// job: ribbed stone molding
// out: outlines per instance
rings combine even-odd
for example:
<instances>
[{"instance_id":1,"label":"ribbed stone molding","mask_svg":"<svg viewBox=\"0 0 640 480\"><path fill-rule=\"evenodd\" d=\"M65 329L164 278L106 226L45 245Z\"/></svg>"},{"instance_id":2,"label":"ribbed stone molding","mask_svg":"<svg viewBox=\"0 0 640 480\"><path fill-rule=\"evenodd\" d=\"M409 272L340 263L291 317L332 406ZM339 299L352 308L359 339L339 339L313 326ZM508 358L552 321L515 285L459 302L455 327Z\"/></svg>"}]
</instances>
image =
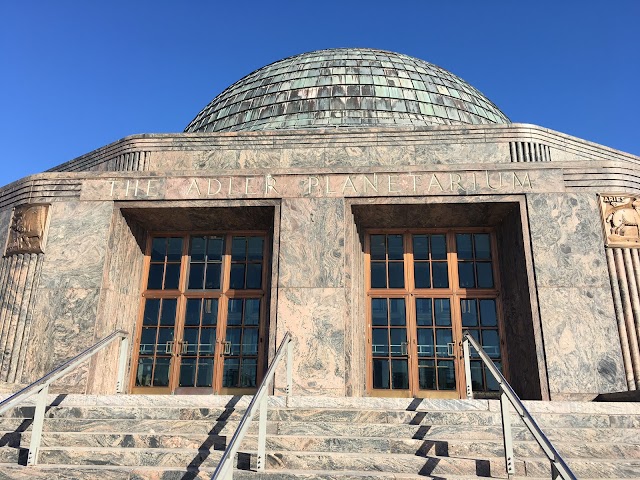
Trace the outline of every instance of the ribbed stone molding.
<instances>
[{"instance_id":1,"label":"ribbed stone molding","mask_svg":"<svg viewBox=\"0 0 640 480\"><path fill-rule=\"evenodd\" d=\"M37 288L44 256L40 254L19 254L0 259L0 381L12 383L21 382L25 361L32 318Z\"/></svg>"},{"instance_id":2,"label":"ribbed stone molding","mask_svg":"<svg viewBox=\"0 0 640 480\"><path fill-rule=\"evenodd\" d=\"M640 390L640 250L635 248L607 248L607 260L621 345L627 385L629 390Z\"/></svg>"}]
</instances>

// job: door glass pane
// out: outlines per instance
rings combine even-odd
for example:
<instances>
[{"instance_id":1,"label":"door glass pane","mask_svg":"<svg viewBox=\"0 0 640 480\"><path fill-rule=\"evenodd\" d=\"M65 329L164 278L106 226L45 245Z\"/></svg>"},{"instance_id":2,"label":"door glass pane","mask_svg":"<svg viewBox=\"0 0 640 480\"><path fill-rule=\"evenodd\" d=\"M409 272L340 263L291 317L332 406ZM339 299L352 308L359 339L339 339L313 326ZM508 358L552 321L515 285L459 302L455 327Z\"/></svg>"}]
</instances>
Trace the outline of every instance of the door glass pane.
<instances>
[{"instance_id":1,"label":"door glass pane","mask_svg":"<svg viewBox=\"0 0 640 480\"><path fill-rule=\"evenodd\" d=\"M456 242L457 254L459 259L473 259L472 238L471 234L456 234Z\"/></svg>"},{"instance_id":2,"label":"door glass pane","mask_svg":"<svg viewBox=\"0 0 640 480\"><path fill-rule=\"evenodd\" d=\"M154 262L165 262L166 247L167 239L164 237L157 237L152 240L151 261Z\"/></svg>"},{"instance_id":3,"label":"door glass pane","mask_svg":"<svg viewBox=\"0 0 640 480\"><path fill-rule=\"evenodd\" d=\"M373 388L378 389L390 389L389 374L389 361L386 359L377 359L373 358Z\"/></svg>"},{"instance_id":4,"label":"door glass pane","mask_svg":"<svg viewBox=\"0 0 640 480\"><path fill-rule=\"evenodd\" d=\"M390 328L391 354L393 356L400 356L407 355L407 346L406 329L402 328Z\"/></svg>"},{"instance_id":5,"label":"door glass pane","mask_svg":"<svg viewBox=\"0 0 640 480\"><path fill-rule=\"evenodd\" d=\"M446 239L445 235L431 235L431 256L432 260L446 260L447 258Z\"/></svg>"},{"instance_id":6,"label":"door glass pane","mask_svg":"<svg viewBox=\"0 0 640 480\"><path fill-rule=\"evenodd\" d=\"M492 267L492 264L488 262L480 262L476 263L478 283L478 288L492 288L494 287Z\"/></svg>"},{"instance_id":7,"label":"door glass pane","mask_svg":"<svg viewBox=\"0 0 640 480\"><path fill-rule=\"evenodd\" d=\"M260 305L260 299L245 299L245 325L259 325Z\"/></svg>"},{"instance_id":8,"label":"door glass pane","mask_svg":"<svg viewBox=\"0 0 640 480\"><path fill-rule=\"evenodd\" d=\"M497 326L497 321L495 299L487 299L485 300L480 300L480 313L481 323L483 327L493 327Z\"/></svg>"},{"instance_id":9,"label":"door glass pane","mask_svg":"<svg viewBox=\"0 0 640 480\"><path fill-rule=\"evenodd\" d=\"M449 288L448 273L448 266L446 262L432 262L433 278L433 288Z\"/></svg>"},{"instance_id":10,"label":"door glass pane","mask_svg":"<svg viewBox=\"0 0 640 480\"><path fill-rule=\"evenodd\" d=\"M492 329L488 330L482 330L482 347L488 355L492 358L500 358L500 348L497 330Z\"/></svg>"},{"instance_id":11,"label":"door glass pane","mask_svg":"<svg viewBox=\"0 0 640 480\"><path fill-rule=\"evenodd\" d=\"M158 357L156 359L153 377L153 386L160 387L167 387L169 384L169 369L171 357Z\"/></svg>"},{"instance_id":12,"label":"door glass pane","mask_svg":"<svg viewBox=\"0 0 640 480\"><path fill-rule=\"evenodd\" d=\"M400 360L392 360L392 389L409 389L408 363L406 359Z\"/></svg>"},{"instance_id":13,"label":"door glass pane","mask_svg":"<svg viewBox=\"0 0 640 480\"><path fill-rule=\"evenodd\" d=\"M143 325L157 325L159 316L160 306L160 299L148 299L145 303L145 308L143 318Z\"/></svg>"},{"instance_id":14,"label":"door glass pane","mask_svg":"<svg viewBox=\"0 0 640 480\"><path fill-rule=\"evenodd\" d=\"M218 307L218 299L204 299L204 301L202 316L202 326L217 325Z\"/></svg>"},{"instance_id":15,"label":"door glass pane","mask_svg":"<svg viewBox=\"0 0 640 480\"><path fill-rule=\"evenodd\" d=\"M474 234L475 256L476 259L491 259L490 239L489 234Z\"/></svg>"},{"instance_id":16,"label":"door glass pane","mask_svg":"<svg viewBox=\"0 0 640 480\"><path fill-rule=\"evenodd\" d=\"M200 358L198 361L198 369L197 380L196 387L211 387L213 378L213 358Z\"/></svg>"},{"instance_id":17,"label":"door glass pane","mask_svg":"<svg viewBox=\"0 0 640 480\"><path fill-rule=\"evenodd\" d=\"M263 257L263 245L264 239L261 237L249 237L248 248L248 261L261 261Z\"/></svg>"},{"instance_id":18,"label":"door glass pane","mask_svg":"<svg viewBox=\"0 0 640 480\"><path fill-rule=\"evenodd\" d=\"M182 358L180 367L179 386L182 387L191 387L195 386L196 364L196 357L190 358Z\"/></svg>"},{"instance_id":19,"label":"door glass pane","mask_svg":"<svg viewBox=\"0 0 640 480\"><path fill-rule=\"evenodd\" d=\"M138 367L136 373L136 386L152 386L153 358L143 357L138 358Z\"/></svg>"},{"instance_id":20,"label":"door glass pane","mask_svg":"<svg viewBox=\"0 0 640 480\"><path fill-rule=\"evenodd\" d=\"M386 264L383 262L371 262L371 288L386 288L387 285L386 280Z\"/></svg>"},{"instance_id":21,"label":"door glass pane","mask_svg":"<svg viewBox=\"0 0 640 480\"><path fill-rule=\"evenodd\" d=\"M413 252L414 260L429 260L429 239L427 235L413 235Z\"/></svg>"},{"instance_id":22,"label":"door glass pane","mask_svg":"<svg viewBox=\"0 0 640 480\"><path fill-rule=\"evenodd\" d=\"M434 341L433 330L430 328L426 328L424 329L418 329L418 336L417 340L418 344L418 356L423 356L432 357L435 355L434 346Z\"/></svg>"},{"instance_id":23,"label":"door glass pane","mask_svg":"<svg viewBox=\"0 0 640 480\"><path fill-rule=\"evenodd\" d=\"M387 306L387 298L375 298L371 300L372 304L372 325L388 325Z\"/></svg>"},{"instance_id":24,"label":"door glass pane","mask_svg":"<svg viewBox=\"0 0 640 480\"><path fill-rule=\"evenodd\" d=\"M176 313L177 303L177 299L164 299L161 303L160 325L165 326L171 326L175 325Z\"/></svg>"},{"instance_id":25,"label":"door glass pane","mask_svg":"<svg viewBox=\"0 0 640 480\"><path fill-rule=\"evenodd\" d=\"M386 254L385 235L371 235L370 239L371 251L371 260L386 260Z\"/></svg>"},{"instance_id":26,"label":"door glass pane","mask_svg":"<svg viewBox=\"0 0 640 480\"><path fill-rule=\"evenodd\" d=\"M393 298L389 300L390 306L390 324L393 326L402 326L406 325L405 307L405 303L404 298Z\"/></svg>"},{"instance_id":27,"label":"door glass pane","mask_svg":"<svg viewBox=\"0 0 640 480\"><path fill-rule=\"evenodd\" d=\"M206 246L206 242L205 237L191 237L190 253L190 257L192 262L197 262L205 260Z\"/></svg>"},{"instance_id":28,"label":"door glass pane","mask_svg":"<svg viewBox=\"0 0 640 480\"><path fill-rule=\"evenodd\" d=\"M476 300L474 299L466 300L468 299L461 299L461 307L462 325L465 327L473 327L478 325L477 310Z\"/></svg>"},{"instance_id":29,"label":"door glass pane","mask_svg":"<svg viewBox=\"0 0 640 480\"><path fill-rule=\"evenodd\" d=\"M216 337L216 328L203 328L200 332L200 339L198 347L198 355L212 355L215 353Z\"/></svg>"},{"instance_id":30,"label":"door glass pane","mask_svg":"<svg viewBox=\"0 0 640 480\"><path fill-rule=\"evenodd\" d=\"M416 301L416 322L418 326L428 326L432 325L432 299L424 298L417 298Z\"/></svg>"},{"instance_id":31,"label":"door glass pane","mask_svg":"<svg viewBox=\"0 0 640 480\"><path fill-rule=\"evenodd\" d=\"M232 261L246 261L246 238L239 236L234 236L232 240Z\"/></svg>"},{"instance_id":32,"label":"door glass pane","mask_svg":"<svg viewBox=\"0 0 640 480\"><path fill-rule=\"evenodd\" d=\"M436 329L436 355L439 357L450 357L452 352L451 347L452 342L453 344L452 331L449 329Z\"/></svg>"},{"instance_id":33,"label":"door glass pane","mask_svg":"<svg viewBox=\"0 0 640 480\"><path fill-rule=\"evenodd\" d=\"M228 306L227 325L241 325L242 321L243 299L230 299L228 302Z\"/></svg>"},{"instance_id":34,"label":"door glass pane","mask_svg":"<svg viewBox=\"0 0 640 480\"><path fill-rule=\"evenodd\" d=\"M240 382L240 387L245 388L257 387L257 359L248 359L244 358L242 362L242 366Z\"/></svg>"},{"instance_id":35,"label":"door glass pane","mask_svg":"<svg viewBox=\"0 0 640 480\"><path fill-rule=\"evenodd\" d=\"M196 326L200 324L200 317L201 311L202 299L188 299L187 301L185 317L185 325L193 326L196 325Z\"/></svg>"},{"instance_id":36,"label":"door glass pane","mask_svg":"<svg viewBox=\"0 0 640 480\"><path fill-rule=\"evenodd\" d=\"M207 257L208 261L222 261L223 245L223 237L209 237L207 244Z\"/></svg>"},{"instance_id":37,"label":"door glass pane","mask_svg":"<svg viewBox=\"0 0 640 480\"><path fill-rule=\"evenodd\" d=\"M148 280L147 289L152 290L161 289L163 280L164 270L164 264L151 264L149 270L149 275Z\"/></svg>"},{"instance_id":38,"label":"door glass pane","mask_svg":"<svg viewBox=\"0 0 640 480\"><path fill-rule=\"evenodd\" d=\"M182 354L189 355L196 355L197 353L199 332L199 328L185 328L183 332L182 346L181 350Z\"/></svg>"},{"instance_id":39,"label":"door glass pane","mask_svg":"<svg viewBox=\"0 0 640 480\"><path fill-rule=\"evenodd\" d=\"M432 360L419 360L418 368L419 378L419 388L425 390L436 390L436 375L434 361Z\"/></svg>"},{"instance_id":40,"label":"door glass pane","mask_svg":"<svg viewBox=\"0 0 640 480\"><path fill-rule=\"evenodd\" d=\"M142 329L141 338L139 347L139 351L140 355L153 355L155 352L157 332L157 328L150 328L146 327Z\"/></svg>"},{"instance_id":41,"label":"door glass pane","mask_svg":"<svg viewBox=\"0 0 640 480\"><path fill-rule=\"evenodd\" d=\"M180 273L180 269L181 265L178 263L170 263L166 265L165 274L165 280L164 289L167 290L173 289L177 289L179 285Z\"/></svg>"},{"instance_id":42,"label":"door glass pane","mask_svg":"<svg viewBox=\"0 0 640 480\"><path fill-rule=\"evenodd\" d=\"M474 266L473 262L460 262L458 265L459 280L459 284L461 288L474 288L475 286L474 270L473 266Z\"/></svg>"},{"instance_id":43,"label":"door glass pane","mask_svg":"<svg viewBox=\"0 0 640 480\"><path fill-rule=\"evenodd\" d=\"M447 299L434 299L435 321L436 326L451 326L451 316L450 301L447 297Z\"/></svg>"},{"instance_id":44,"label":"door glass pane","mask_svg":"<svg viewBox=\"0 0 640 480\"><path fill-rule=\"evenodd\" d=\"M240 361L238 358L226 358L224 362L223 381L223 387L229 388L238 386Z\"/></svg>"},{"instance_id":45,"label":"door glass pane","mask_svg":"<svg viewBox=\"0 0 640 480\"><path fill-rule=\"evenodd\" d=\"M262 264L247 264L247 276L246 289L260 289L262 281Z\"/></svg>"},{"instance_id":46,"label":"door glass pane","mask_svg":"<svg viewBox=\"0 0 640 480\"><path fill-rule=\"evenodd\" d=\"M167 255L167 262L180 262L182 255L182 250L183 238L168 238Z\"/></svg>"},{"instance_id":47,"label":"door glass pane","mask_svg":"<svg viewBox=\"0 0 640 480\"><path fill-rule=\"evenodd\" d=\"M244 289L245 281L245 266L244 262L239 264L234 264L231 266L230 281L230 289Z\"/></svg>"},{"instance_id":48,"label":"door glass pane","mask_svg":"<svg viewBox=\"0 0 640 480\"><path fill-rule=\"evenodd\" d=\"M189 272L188 289L202 289L203 287L205 264L203 263L191 263L189 268Z\"/></svg>"},{"instance_id":49,"label":"door glass pane","mask_svg":"<svg viewBox=\"0 0 640 480\"><path fill-rule=\"evenodd\" d=\"M389 278L389 288L404 288L404 264L401 262L389 262L388 266Z\"/></svg>"},{"instance_id":50,"label":"door glass pane","mask_svg":"<svg viewBox=\"0 0 640 480\"><path fill-rule=\"evenodd\" d=\"M221 263L208 263L206 270L205 285L204 289L215 290L219 290L221 287Z\"/></svg>"},{"instance_id":51,"label":"door glass pane","mask_svg":"<svg viewBox=\"0 0 640 480\"><path fill-rule=\"evenodd\" d=\"M438 372L438 388L441 390L455 390L456 387L454 362L450 360L440 360L437 362Z\"/></svg>"},{"instance_id":52,"label":"door glass pane","mask_svg":"<svg viewBox=\"0 0 640 480\"><path fill-rule=\"evenodd\" d=\"M419 262L414 264L414 268L415 284L416 288L431 288L430 271L430 264L427 262Z\"/></svg>"},{"instance_id":53,"label":"door glass pane","mask_svg":"<svg viewBox=\"0 0 640 480\"><path fill-rule=\"evenodd\" d=\"M403 235L387 235L388 247L388 260L403 260L404 249L403 244Z\"/></svg>"},{"instance_id":54,"label":"door glass pane","mask_svg":"<svg viewBox=\"0 0 640 480\"><path fill-rule=\"evenodd\" d=\"M374 328L372 331L372 351L374 355L389 355L389 350L388 329Z\"/></svg>"}]
</instances>

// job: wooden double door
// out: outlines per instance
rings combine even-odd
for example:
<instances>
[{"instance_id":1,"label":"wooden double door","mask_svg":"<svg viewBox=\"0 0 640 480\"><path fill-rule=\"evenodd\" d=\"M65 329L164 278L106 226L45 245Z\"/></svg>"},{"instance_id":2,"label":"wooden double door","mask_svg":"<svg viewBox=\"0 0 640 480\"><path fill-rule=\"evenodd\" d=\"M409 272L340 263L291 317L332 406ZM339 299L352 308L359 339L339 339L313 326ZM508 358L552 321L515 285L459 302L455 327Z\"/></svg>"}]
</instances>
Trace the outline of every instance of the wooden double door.
<instances>
[{"instance_id":1,"label":"wooden double door","mask_svg":"<svg viewBox=\"0 0 640 480\"><path fill-rule=\"evenodd\" d=\"M464 396L465 376L461 343L463 331L467 330L475 337L499 368L504 369L500 332L501 324L495 239L492 231L476 229L457 231L371 231L366 236L366 261L368 344L368 367L367 389L370 395L457 398ZM471 374L474 391L489 396L498 389L477 356L472 355Z\"/></svg>"},{"instance_id":2,"label":"wooden double door","mask_svg":"<svg viewBox=\"0 0 640 480\"><path fill-rule=\"evenodd\" d=\"M152 235L148 242L145 266L145 282L140 311L131 392L138 393L218 393L240 394L254 392L261 379L265 331L267 279L266 261L268 257L267 236L261 232L238 232L181 235L163 234Z\"/></svg>"}]
</instances>

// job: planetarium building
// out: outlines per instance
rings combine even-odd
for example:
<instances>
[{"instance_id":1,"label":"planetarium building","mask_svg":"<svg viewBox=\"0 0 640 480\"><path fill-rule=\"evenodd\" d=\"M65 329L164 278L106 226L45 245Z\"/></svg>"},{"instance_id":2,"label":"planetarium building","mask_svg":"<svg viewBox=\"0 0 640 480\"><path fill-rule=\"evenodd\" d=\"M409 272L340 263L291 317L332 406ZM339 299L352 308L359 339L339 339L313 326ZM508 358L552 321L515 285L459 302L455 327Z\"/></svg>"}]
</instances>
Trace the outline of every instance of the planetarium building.
<instances>
[{"instance_id":1,"label":"planetarium building","mask_svg":"<svg viewBox=\"0 0 640 480\"><path fill-rule=\"evenodd\" d=\"M461 341L464 330L479 342L522 399L591 400L602 395L640 389L640 158L538 126L512 123L484 94L450 72L417 58L379 50L350 48L318 51L283 59L247 75L217 96L178 134L135 134L44 172L0 188L0 380L8 387L30 383L118 328L130 333L125 393L242 394L255 391L286 332L294 338L293 393L298 396L464 398L468 375L480 396L493 396L498 386L477 357L465 370ZM104 394L113 392L119 356L115 343L62 381L66 392ZM284 389L284 377L276 377L276 393Z\"/></svg>"}]
</instances>

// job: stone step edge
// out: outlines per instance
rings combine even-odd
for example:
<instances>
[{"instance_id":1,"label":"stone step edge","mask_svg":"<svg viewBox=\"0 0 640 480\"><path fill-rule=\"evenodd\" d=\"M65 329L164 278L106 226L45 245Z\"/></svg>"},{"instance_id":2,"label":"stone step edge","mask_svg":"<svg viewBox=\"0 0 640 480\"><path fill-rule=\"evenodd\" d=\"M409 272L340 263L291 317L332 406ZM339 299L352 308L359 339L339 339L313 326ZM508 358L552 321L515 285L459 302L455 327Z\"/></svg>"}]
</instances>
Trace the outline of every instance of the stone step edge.
<instances>
[{"instance_id":1,"label":"stone step edge","mask_svg":"<svg viewBox=\"0 0 640 480\"><path fill-rule=\"evenodd\" d=\"M267 434L267 440L271 438L286 439L312 438L317 439L376 440L426 442L447 442L453 444L469 444L482 443L502 444L502 439L482 439L446 437L415 439L417 438L395 438L371 436L329 435L315 435ZM113 435L124 436L142 435L152 437L178 437L208 440L212 436L219 438L229 438L233 435L224 435L177 433L163 432L153 433L91 432L50 432L44 431L43 438L49 434L66 435L91 436ZM637 443L627 442L610 442L594 441L590 442L559 440L553 441L553 445L575 445L588 447L603 446L640 446L640 432ZM513 440L514 445L537 445L536 440ZM124 449L139 448L125 446L113 447L94 446L93 448L120 448ZM30 437L31 431L24 432L6 432ZM255 439L259 436L254 433L247 433L245 438ZM158 447L146 447L152 451ZM59 447L63 448L74 448L72 447ZM4 432L0 432L1 437ZM48 448L57 448L49 446Z\"/></svg>"}]
</instances>

